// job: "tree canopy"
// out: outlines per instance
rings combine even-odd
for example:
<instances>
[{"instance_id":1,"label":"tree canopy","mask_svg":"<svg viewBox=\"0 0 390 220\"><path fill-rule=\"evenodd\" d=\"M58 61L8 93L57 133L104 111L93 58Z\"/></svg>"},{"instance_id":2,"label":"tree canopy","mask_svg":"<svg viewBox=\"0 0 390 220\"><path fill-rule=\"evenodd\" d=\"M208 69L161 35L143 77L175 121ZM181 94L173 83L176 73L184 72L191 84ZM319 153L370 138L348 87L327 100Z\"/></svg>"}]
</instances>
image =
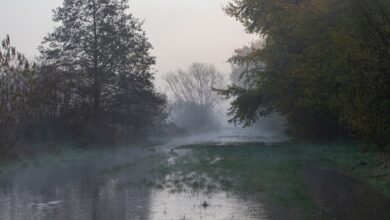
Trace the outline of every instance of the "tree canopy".
<instances>
[{"instance_id":1,"label":"tree canopy","mask_svg":"<svg viewBox=\"0 0 390 220\"><path fill-rule=\"evenodd\" d=\"M31 87L29 84L29 79L31 79L31 67L27 59L24 55L17 51L17 49L11 45L11 41L9 35L1 42L0 49L0 156L10 151L7 147L14 144L19 137L21 128L28 116L28 99L27 94L29 94Z\"/></svg>"},{"instance_id":2,"label":"tree canopy","mask_svg":"<svg viewBox=\"0 0 390 220\"><path fill-rule=\"evenodd\" d=\"M242 56L234 56L230 61L234 63L251 63L264 64L263 68L254 68L247 76L257 83L254 88L244 88L233 86L220 92L228 97L235 97L231 107L232 121L246 125L253 123L260 116L275 112L279 112L286 117L291 132L295 135L325 140L354 135L360 136L377 144L382 150L389 144L390 128L389 74L390 70L390 2L382 0L349 0L345 1L297 0L277 0L273 1L259 0L235 0L225 8L227 13L242 22L248 32L260 34L264 39L264 47L255 50L250 54Z\"/></svg>"},{"instance_id":3,"label":"tree canopy","mask_svg":"<svg viewBox=\"0 0 390 220\"><path fill-rule=\"evenodd\" d=\"M114 144L119 141L125 141L139 139L165 125L166 116L166 96L157 92L153 85L155 57L150 55L151 46L142 27L142 23L129 13L128 0L64 0L63 5L54 11L54 20L56 24L54 31L45 37L40 48L41 55L32 66L27 58L13 47L9 35L0 46L0 154L7 155L25 140L29 142L71 142L83 146L91 144Z\"/></svg>"},{"instance_id":4,"label":"tree canopy","mask_svg":"<svg viewBox=\"0 0 390 220\"><path fill-rule=\"evenodd\" d=\"M42 55L43 64L53 70L52 74L58 74L58 78L64 78L59 84L67 84L62 86L67 88L68 104L82 114L80 119L89 126L96 127L117 126L126 127L134 134L144 126L151 123L155 117L164 112L165 98L161 95L156 93L152 82L154 73L152 67L155 63L155 58L149 54L152 46L148 41L145 33L142 29L142 23L126 11L129 9L127 1L119 0L65 0L62 7L57 8L54 13L54 21L60 25L46 37L40 50Z\"/></svg>"}]
</instances>

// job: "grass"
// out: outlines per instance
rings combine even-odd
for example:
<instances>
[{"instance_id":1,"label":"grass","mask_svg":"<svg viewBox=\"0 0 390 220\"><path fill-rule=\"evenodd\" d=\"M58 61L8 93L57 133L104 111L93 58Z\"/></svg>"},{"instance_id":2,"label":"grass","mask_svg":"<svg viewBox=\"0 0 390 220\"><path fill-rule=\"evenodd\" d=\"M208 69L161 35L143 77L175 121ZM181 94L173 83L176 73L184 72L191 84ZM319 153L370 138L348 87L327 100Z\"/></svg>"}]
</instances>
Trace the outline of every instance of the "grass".
<instances>
[{"instance_id":1,"label":"grass","mask_svg":"<svg viewBox=\"0 0 390 220\"><path fill-rule=\"evenodd\" d=\"M281 146L270 146L255 144L247 144L245 145L213 146L207 145L187 146L186 148L193 149L193 158L199 158L199 160L193 160L180 165L181 169L194 170L207 175L218 183L218 186L227 191L232 191L244 195L255 195L262 196L264 200L270 201L273 204L290 207L297 209L297 213L302 213L302 217L309 216L316 210L316 205L312 200L302 177L301 169L304 163Z\"/></svg>"},{"instance_id":2,"label":"grass","mask_svg":"<svg viewBox=\"0 0 390 220\"><path fill-rule=\"evenodd\" d=\"M130 148L134 147L147 149L150 147L158 145L164 143L166 140L155 138L155 139L142 142L134 144L125 144L116 146L112 146L108 148L101 147L97 147L85 148L77 147L73 144L52 144L44 143L40 145L39 144L31 145L29 150L35 153L28 156L20 156L18 159L4 162L0 160L0 176L5 174L9 172L15 171L22 168L29 167L41 167L51 163L78 161L86 159L90 159L99 157L113 148ZM116 169L121 169L120 167Z\"/></svg>"},{"instance_id":3,"label":"grass","mask_svg":"<svg viewBox=\"0 0 390 220\"><path fill-rule=\"evenodd\" d=\"M327 145L296 143L275 144L270 146L259 143L231 144L227 145L208 144L183 146L168 153L156 153L145 158L135 164L131 163L115 166L103 172L102 175L117 175L123 171L134 169L139 166L146 166L150 176L146 176L143 185L148 185L159 188L166 187L170 188L172 192L180 192L188 189L212 192L220 190L257 198L273 205L291 208L295 213L299 213L299 219L310 219L318 210L304 178L303 169L307 166L323 167L340 171L353 176L369 184L374 188L390 197L390 169L383 169L376 153L366 149L363 145L351 144L331 144ZM7 172L30 166L43 166L55 162L81 161L90 158L96 158L105 153L106 149L88 149L66 148L60 152L43 154L37 157L24 159L0 166L0 176Z\"/></svg>"},{"instance_id":4,"label":"grass","mask_svg":"<svg viewBox=\"0 0 390 220\"><path fill-rule=\"evenodd\" d=\"M58 152L46 153L41 154L37 156L31 157L23 157L13 161L1 164L0 165L0 176L5 174L11 172L18 170L22 168L31 167L41 167L53 163L63 163L73 161L80 161L86 159L92 158L96 158L100 156L105 152L101 149L83 149L72 147L67 147Z\"/></svg>"},{"instance_id":5,"label":"grass","mask_svg":"<svg viewBox=\"0 0 390 220\"><path fill-rule=\"evenodd\" d=\"M325 166L332 166L348 175L350 175L370 185L378 191L383 193L386 197L390 197L390 168L383 168L379 154L375 152L370 148L368 146L356 144L336 144L332 145L303 145L301 150L306 152L309 157L319 158Z\"/></svg>"},{"instance_id":6,"label":"grass","mask_svg":"<svg viewBox=\"0 0 390 220\"><path fill-rule=\"evenodd\" d=\"M174 164L168 165L162 169L170 171L173 177L169 182L181 189L183 184L196 190L200 189L209 191L218 190L225 190L244 195L256 195L273 204L290 208L299 214L299 219L308 219L318 211L316 204L313 200L304 177L303 167L308 166L319 166L339 170L348 175L352 175L366 182L389 197L390 195L389 169L380 169L376 153L369 151L364 151L363 147L358 145L339 144L323 145L286 143L269 146L258 143L219 145L212 144L184 146L176 150L191 149L191 153L185 155Z\"/></svg>"}]
</instances>

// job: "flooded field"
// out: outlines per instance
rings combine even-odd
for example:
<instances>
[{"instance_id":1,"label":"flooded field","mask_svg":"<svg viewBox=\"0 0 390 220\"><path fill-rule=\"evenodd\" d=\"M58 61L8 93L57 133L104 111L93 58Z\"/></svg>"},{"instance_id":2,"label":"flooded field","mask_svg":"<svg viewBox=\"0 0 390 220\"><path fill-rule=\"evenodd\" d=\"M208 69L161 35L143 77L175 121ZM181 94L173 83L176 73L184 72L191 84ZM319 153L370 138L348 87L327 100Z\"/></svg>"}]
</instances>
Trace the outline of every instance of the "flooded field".
<instances>
[{"instance_id":1,"label":"flooded field","mask_svg":"<svg viewBox=\"0 0 390 220\"><path fill-rule=\"evenodd\" d=\"M252 140L256 137L235 133L228 137L226 133L219 134L201 135L194 137L177 139L164 145L146 149L118 149L106 152L97 158L80 161L60 163L51 163L42 167L30 167L0 177L0 219L5 220L40 219L44 220L63 219L191 219L267 219L262 204L252 201L248 201L231 194L222 191L213 193L193 192L188 191L179 193L159 187L154 184L162 176L154 173L153 168L166 159L167 164L172 163L173 157L165 156L173 148L181 145L214 141L223 142Z\"/></svg>"},{"instance_id":2,"label":"flooded field","mask_svg":"<svg viewBox=\"0 0 390 220\"><path fill-rule=\"evenodd\" d=\"M41 191L40 194L35 194L27 190L20 194L16 192L12 192L8 195L2 194L1 204L0 208L1 212L0 219L43 219L47 220L58 219L174 219L203 219L207 220L232 219L267 219L266 215L261 204L244 200L233 195L229 195L225 192L215 193L190 193L186 192L174 193L168 190L139 187L127 183L125 187L115 180L111 180L103 186L97 187L90 183L82 184L78 186L66 186L46 191Z\"/></svg>"},{"instance_id":3,"label":"flooded field","mask_svg":"<svg viewBox=\"0 0 390 220\"><path fill-rule=\"evenodd\" d=\"M335 176L307 169L301 179L295 178L301 166L295 160L295 154L274 144L280 141L286 141L285 137L271 136L257 136L249 131L229 130L221 133L195 136L177 139L160 146L144 148L122 148L103 152L100 156L84 160L78 160L71 162L58 162L36 167L27 167L0 177L0 220L46 220L85 219L104 220L108 219L129 220L145 219L156 220L186 220L191 219L214 220L245 219L249 220L278 219L299 219L302 215L307 218L334 219L364 219L371 216L377 219L389 219L390 201L370 190L351 191L349 187L362 186L357 183L343 180L332 182ZM364 205L363 197L377 195L370 201L370 205ZM199 144L188 148L176 148L188 144ZM362 209L358 212L364 215L351 215L355 209ZM245 145L245 143L261 142L266 144ZM237 161L242 161L240 168L235 165ZM340 187L327 188L333 183ZM337 201L342 202L347 206L341 207ZM307 193L310 185L311 196ZM351 199L359 202L348 203ZM291 203L300 203L305 205L296 205ZM332 197L325 196L332 193Z\"/></svg>"},{"instance_id":4,"label":"flooded field","mask_svg":"<svg viewBox=\"0 0 390 220\"><path fill-rule=\"evenodd\" d=\"M247 201L234 195L230 195L225 192L213 193L173 193L168 190L158 190L152 193L152 202L149 219L198 219L211 220L238 219L257 220L268 219L262 204L251 201Z\"/></svg>"}]
</instances>

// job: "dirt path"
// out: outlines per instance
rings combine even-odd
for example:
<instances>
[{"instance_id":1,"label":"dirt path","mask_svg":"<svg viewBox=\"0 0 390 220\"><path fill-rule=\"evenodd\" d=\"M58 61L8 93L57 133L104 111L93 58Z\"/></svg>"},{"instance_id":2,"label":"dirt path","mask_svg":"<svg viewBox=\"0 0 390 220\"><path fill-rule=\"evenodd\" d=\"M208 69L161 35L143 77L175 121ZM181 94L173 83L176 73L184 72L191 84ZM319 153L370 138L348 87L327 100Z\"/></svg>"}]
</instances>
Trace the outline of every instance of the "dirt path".
<instances>
[{"instance_id":1,"label":"dirt path","mask_svg":"<svg viewBox=\"0 0 390 220\"><path fill-rule=\"evenodd\" d=\"M354 179L339 172L317 168L311 167L304 169L305 174L305 178L309 185L314 198L320 209L320 215L324 219L357 220L383 220L390 219L390 199L386 198L366 185Z\"/></svg>"}]
</instances>

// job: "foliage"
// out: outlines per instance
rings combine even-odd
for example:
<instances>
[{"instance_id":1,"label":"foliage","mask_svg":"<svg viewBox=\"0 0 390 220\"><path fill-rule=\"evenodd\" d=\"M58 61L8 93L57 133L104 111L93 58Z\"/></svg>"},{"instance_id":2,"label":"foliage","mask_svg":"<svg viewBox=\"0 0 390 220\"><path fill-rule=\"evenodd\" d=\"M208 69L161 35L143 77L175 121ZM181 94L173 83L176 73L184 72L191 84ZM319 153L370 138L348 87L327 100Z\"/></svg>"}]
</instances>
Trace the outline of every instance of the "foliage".
<instances>
[{"instance_id":1,"label":"foliage","mask_svg":"<svg viewBox=\"0 0 390 220\"><path fill-rule=\"evenodd\" d=\"M165 97L155 92L153 82L153 71L151 67L155 62L155 58L150 55L151 44L147 40L146 35L142 28L142 23L127 12L128 8L127 1L111 0L72 0L64 2L63 6L55 10L54 19L59 25L54 31L46 37L40 50L42 54L43 72L49 72L42 80L55 80L56 88L50 93L55 95L50 98L60 100L56 107L62 109L68 123L74 127L81 127L84 136L92 132L93 138L98 138L103 135L110 136L110 130L115 133L121 133L128 137L136 137L145 132L147 125L153 124L157 118L161 119L165 113Z\"/></svg>"},{"instance_id":2,"label":"foliage","mask_svg":"<svg viewBox=\"0 0 390 220\"><path fill-rule=\"evenodd\" d=\"M11 151L8 147L13 145L17 140L20 134L20 131L29 114L28 103L28 94L30 93L31 85L29 85L29 81L31 78L31 67L25 56L18 52L15 47L11 46L10 37L8 36L1 42L0 51L0 158Z\"/></svg>"},{"instance_id":3,"label":"foliage","mask_svg":"<svg viewBox=\"0 0 390 220\"><path fill-rule=\"evenodd\" d=\"M256 40L258 41L252 42L250 46L245 46L242 48L236 49L234 54L234 58L231 59L231 67L232 71L230 75L230 81L235 85L240 87L249 89L255 87L255 81L252 79L255 78L251 75L257 68L257 71L265 67L262 63L254 62L240 62L243 58L247 56L253 52L262 48L262 40ZM233 60L238 61L233 63Z\"/></svg>"},{"instance_id":4,"label":"foliage","mask_svg":"<svg viewBox=\"0 0 390 220\"><path fill-rule=\"evenodd\" d=\"M286 118L290 129L295 135L324 140L347 137L353 134L375 142L382 151L389 142L390 109L389 94L390 47L389 43L390 25L388 17L390 10L389 2L381 0L368 1L362 0L334 1L306 0L289 1L285 0L268 1L262 0L236 0L225 8L227 13L242 22L249 32L260 34L264 39L264 46L245 56L235 55L230 61L234 63L252 63L263 64L263 68L252 69L246 76L257 85L253 88L246 89L233 86L220 92L228 97L235 97L231 107L232 122L248 125L256 121L258 117L279 111Z\"/></svg>"},{"instance_id":5,"label":"foliage","mask_svg":"<svg viewBox=\"0 0 390 220\"><path fill-rule=\"evenodd\" d=\"M20 154L14 150L16 144L23 146L23 141L28 141L31 145L35 142L75 142L83 147L89 144L113 144L119 141L125 141L143 138L147 134L163 127L167 116L165 95L156 92L153 84L154 74L152 67L156 59L150 55L151 45L148 41L141 22L128 13L128 2L123 0L65 0L62 6L54 11L54 21L58 23L54 31L45 38L40 49L41 55L35 64L31 66L25 56L12 47L8 36L2 43L0 50L0 155L5 156ZM18 149L27 152L33 149Z\"/></svg>"}]
</instances>

